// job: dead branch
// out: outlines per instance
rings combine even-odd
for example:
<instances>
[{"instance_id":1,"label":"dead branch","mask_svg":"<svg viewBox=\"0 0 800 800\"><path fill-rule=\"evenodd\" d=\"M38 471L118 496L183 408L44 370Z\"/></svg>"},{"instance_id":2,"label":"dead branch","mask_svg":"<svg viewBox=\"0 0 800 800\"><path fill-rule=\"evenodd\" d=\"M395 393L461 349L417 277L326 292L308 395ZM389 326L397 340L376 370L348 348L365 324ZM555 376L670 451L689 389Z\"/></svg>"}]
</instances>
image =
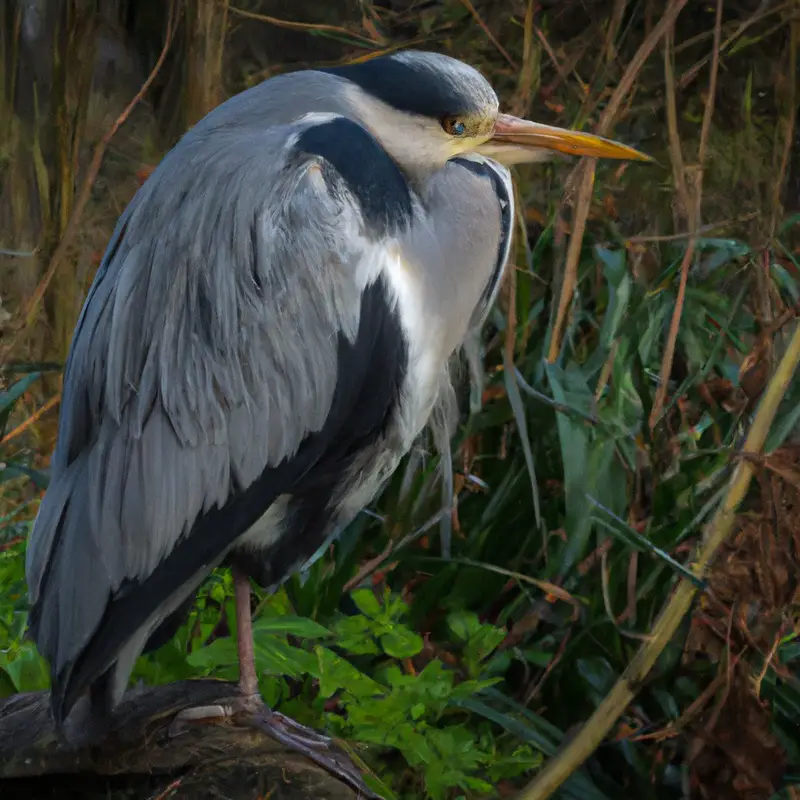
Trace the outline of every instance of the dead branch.
<instances>
[{"instance_id":1,"label":"dead branch","mask_svg":"<svg viewBox=\"0 0 800 800\"><path fill-rule=\"evenodd\" d=\"M49 710L49 692L20 694L0 702L0 797L50 797L56 781L67 775L71 793L85 781L87 794L82 791L77 796L91 798L88 787L96 788L97 797L105 796L100 778L125 783L135 797L152 798L175 784L182 784L181 798L218 796L210 787L225 785L224 795L230 797L274 796L289 800L312 797L322 800L356 800L357 793L328 772L247 724L199 725L175 733L169 729L176 715L184 709L223 703L236 696L236 685L216 680L192 680L167 685L131 690L110 719L102 724L87 724L85 709L80 703L65 731L65 742L58 739ZM260 795L253 792L253 780L258 780ZM48 792L44 789L46 777L50 777Z\"/></svg>"}]
</instances>

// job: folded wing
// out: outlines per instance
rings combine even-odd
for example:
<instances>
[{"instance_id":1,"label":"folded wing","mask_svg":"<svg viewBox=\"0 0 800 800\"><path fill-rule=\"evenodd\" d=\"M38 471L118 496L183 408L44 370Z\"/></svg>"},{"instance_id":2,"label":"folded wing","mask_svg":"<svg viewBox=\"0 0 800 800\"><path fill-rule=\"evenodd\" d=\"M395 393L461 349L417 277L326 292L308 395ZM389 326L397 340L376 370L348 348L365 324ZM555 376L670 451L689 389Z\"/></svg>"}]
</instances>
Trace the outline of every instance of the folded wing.
<instances>
[{"instance_id":1,"label":"folded wing","mask_svg":"<svg viewBox=\"0 0 800 800\"><path fill-rule=\"evenodd\" d=\"M27 566L32 632L53 673L53 713L60 722L85 690L103 686L103 706L113 706L120 698L136 658L158 625L178 608L276 498L311 477L319 464L329 467L381 433L398 398L407 354L391 294L381 274L385 243L371 235L379 222L385 237L410 222L413 204L403 177L374 140L361 127L340 118L334 123L349 125L347 149L330 152L315 126L188 135L165 159L122 216L78 322L66 370L58 442L52 465L52 479L30 537ZM366 207L355 189L354 164L369 172L374 193Z\"/></svg>"}]
</instances>

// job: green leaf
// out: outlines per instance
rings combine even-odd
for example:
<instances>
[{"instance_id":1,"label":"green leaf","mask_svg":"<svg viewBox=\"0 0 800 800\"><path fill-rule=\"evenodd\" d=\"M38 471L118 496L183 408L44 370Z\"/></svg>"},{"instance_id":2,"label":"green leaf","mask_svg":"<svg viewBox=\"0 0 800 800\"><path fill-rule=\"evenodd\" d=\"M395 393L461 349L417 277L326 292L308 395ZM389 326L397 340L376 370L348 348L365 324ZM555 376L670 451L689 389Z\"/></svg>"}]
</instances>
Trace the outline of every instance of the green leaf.
<instances>
[{"instance_id":1,"label":"green leaf","mask_svg":"<svg viewBox=\"0 0 800 800\"><path fill-rule=\"evenodd\" d=\"M553 755L563 739L563 733L546 721L495 690L488 690L485 694L509 706L514 706L522 716L522 721L498 710L477 698L468 698L458 701L454 704L468 709L499 725L520 740L532 743L547 755ZM566 800L609 800L608 796L598 789L584 773L578 771L568 779L560 790L560 795Z\"/></svg>"},{"instance_id":2,"label":"green leaf","mask_svg":"<svg viewBox=\"0 0 800 800\"><path fill-rule=\"evenodd\" d=\"M468 788L477 791L488 793L493 792L494 788L493 786L484 780L465 776L460 784L465 788Z\"/></svg>"},{"instance_id":3,"label":"green leaf","mask_svg":"<svg viewBox=\"0 0 800 800\"><path fill-rule=\"evenodd\" d=\"M200 648L189 654L186 659L190 665L210 672L222 666L229 666L238 664L237 644L232 637L223 637L215 640L208 645Z\"/></svg>"},{"instance_id":4,"label":"green leaf","mask_svg":"<svg viewBox=\"0 0 800 800\"><path fill-rule=\"evenodd\" d=\"M655 367L660 359L660 355L657 351L657 347L663 335L670 312L670 304L660 297L657 301L649 303L649 312L645 318L647 323L644 331L638 339L638 348L639 356L643 364L647 366L653 365Z\"/></svg>"},{"instance_id":5,"label":"green leaf","mask_svg":"<svg viewBox=\"0 0 800 800\"><path fill-rule=\"evenodd\" d=\"M32 642L24 640L17 651L10 657L5 653L0 653L0 666L8 675L17 691L22 692L40 691L49 688L49 671L47 663L39 654Z\"/></svg>"},{"instance_id":6,"label":"green leaf","mask_svg":"<svg viewBox=\"0 0 800 800\"><path fill-rule=\"evenodd\" d=\"M367 616L373 618L380 616L382 612L382 607L371 589L356 589L351 594L351 598L360 611Z\"/></svg>"},{"instance_id":7,"label":"green leaf","mask_svg":"<svg viewBox=\"0 0 800 800\"><path fill-rule=\"evenodd\" d=\"M466 610L457 610L449 614L447 619L448 625L453 634L461 641L466 643L470 638L474 634L480 630L481 624L478 615L472 611Z\"/></svg>"},{"instance_id":8,"label":"green leaf","mask_svg":"<svg viewBox=\"0 0 800 800\"><path fill-rule=\"evenodd\" d=\"M39 470L33 469L23 464L10 461L0 462L5 466L0 467L0 484L6 482L22 477L27 477L40 489L46 489L49 484L49 476Z\"/></svg>"},{"instance_id":9,"label":"green leaf","mask_svg":"<svg viewBox=\"0 0 800 800\"><path fill-rule=\"evenodd\" d=\"M791 228L795 226L800 226L800 213L795 213L797 214L790 215L787 219L782 222L778 229L778 235L781 236L787 231Z\"/></svg>"},{"instance_id":10,"label":"green leaf","mask_svg":"<svg viewBox=\"0 0 800 800\"><path fill-rule=\"evenodd\" d=\"M258 672L274 675L283 675L295 678L300 678L308 674L315 675L318 671L316 658L306 651L289 644L283 637L254 631L253 639L255 659Z\"/></svg>"},{"instance_id":11,"label":"green leaf","mask_svg":"<svg viewBox=\"0 0 800 800\"><path fill-rule=\"evenodd\" d=\"M380 637L380 641L382 648L386 653L394 658L400 659L413 657L423 650L424 644L423 639L415 632L403 626L396 625L387 633Z\"/></svg>"},{"instance_id":12,"label":"green leaf","mask_svg":"<svg viewBox=\"0 0 800 800\"><path fill-rule=\"evenodd\" d=\"M783 414L776 419L769 432L764 447L764 452L768 454L772 453L780 447L790 435L797 431L800 426L800 398L797 397L798 392L793 392L793 397L787 398L790 402L785 402L781 404L782 408L788 406Z\"/></svg>"},{"instance_id":13,"label":"green leaf","mask_svg":"<svg viewBox=\"0 0 800 800\"><path fill-rule=\"evenodd\" d=\"M626 265L626 255L624 250L612 251L598 245L595 249L603 263L609 294L609 304L606 311L600 337L601 346L609 350L617 335L622 321L627 311L632 287L632 281Z\"/></svg>"},{"instance_id":14,"label":"green leaf","mask_svg":"<svg viewBox=\"0 0 800 800\"><path fill-rule=\"evenodd\" d=\"M291 635L305 639L318 639L333 635L331 631L311 619L295 616L265 617L261 616L253 624L253 631L266 634L280 634Z\"/></svg>"},{"instance_id":15,"label":"green leaf","mask_svg":"<svg viewBox=\"0 0 800 800\"><path fill-rule=\"evenodd\" d=\"M344 689L357 700L371 695L382 694L383 688L377 682L357 669L346 660L327 648L317 645L314 650L314 656L315 664L311 672L319 681L319 690L321 698L329 698L340 689Z\"/></svg>"},{"instance_id":16,"label":"green leaf","mask_svg":"<svg viewBox=\"0 0 800 800\"><path fill-rule=\"evenodd\" d=\"M615 673L608 661L600 656L577 659L576 665L578 674L583 678L587 686L588 692L598 706L612 686L616 677Z\"/></svg>"},{"instance_id":17,"label":"green leaf","mask_svg":"<svg viewBox=\"0 0 800 800\"><path fill-rule=\"evenodd\" d=\"M508 352L504 349L504 381L509 402L512 408L517 426L519 439L523 449L524 458L530 481L536 527L541 528L542 522L538 486L535 469L535 464L527 424L524 406L516 379L515 365L510 361Z\"/></svg>"},{"instance_id":18,"label":"green leaf","mask_svg":"<svg viewBox=\"0 0 800 800\"><path fill-rule=\"evenodd\" d=\"M560 444L564 476L566 511L565 525L569 544L563 550L560 563L552 563L548 570L549 576L559 572L565 573L571 568L584 551L591 531L591 521L586 511L585 489L589 479L587 469L589 458L589 429L585 424L563 414L556 414L556 420ZM581 395L587 405L591 395L584 379L576 369L562 370L558 365L547 363L546 370L555 401L564 405L570 405L575 395Z\"/></svg>"},{"instance_id":19,"label":"green leaf","mask_svg":"<svg viewBox=\"0 0 800 800\"><path fill-rule=\"evenodd\" d=\"M41 372L34 372L27 375L15 383L7 390L0 393L0 414L9 410L24 393L35 381L41 377Z\"/></svg>"},{"instance_id":20,"label":"green leaf","mask_svg":"<svg viewBox=\"0 0 800 800\"><path fill-rule=\"evenodd\" d=\"M639 533L629 526L613 512L603 505L591 495L587 495L588 500L594 507L602 512L605 518L594 516L604 529L631 547L636 550L649 552L658 557L684 578L690 581L701 590L705 584L690 570L678 562L662 549L657 547L651 540Z\"/></svg>"},{"instance_id":21,"label":"green leaf","mask_svg":"<svg viewBox=\"0 0 800 800\"><path fill-rule=\"evenodd\" d=\"M506 630L486 624L471 637L466 650L468 658L478 662L482 661L489 656L506 637Z\"/></svg>"},{"instance_id":22,"label":"green leaf","mask_svg":"<svg viewBox=\"0 0 800 800\"><path fill-rule=\"evenodd\" d=\"M360 615L338 619L334 627L337 646L355 655L363 655L376 654L380 652L373 634L373 622L366 617Z\"/></svg>"}]
</instances>

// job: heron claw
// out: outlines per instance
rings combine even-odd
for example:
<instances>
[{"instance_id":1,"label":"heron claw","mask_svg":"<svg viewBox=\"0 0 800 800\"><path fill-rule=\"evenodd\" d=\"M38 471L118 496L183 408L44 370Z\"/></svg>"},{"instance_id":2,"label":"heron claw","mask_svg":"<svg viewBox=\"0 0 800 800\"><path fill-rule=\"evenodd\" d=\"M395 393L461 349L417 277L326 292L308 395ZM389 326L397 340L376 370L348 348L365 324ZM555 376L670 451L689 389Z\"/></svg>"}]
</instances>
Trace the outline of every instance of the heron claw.
<instances>
[{"instance_id":1,"label":"heron claw","mask_svg":"<svg viewBox=\"0 0 800 800\"><path fill-rule=\"evenodd\" d=\"M227 722L254 727L278 742L310 759L349 785L357 792L360 799L383 800L365 784L361 773L349 757L339 749L332 738L302 725L282 714L266 707L259 696L236 698L229 703L184 709L174 719L169 730L171 736L178 735L189 727L198 724L222 724Z\"/></svg>"},{"instance_id":2,"label":"heron claw","mask_svg":"<svg viewBox=\"0 0 800 800\"><path fill-rule=\"evenodd\" d=\"M380 796L374 793L365 783L361 773L348 756L339 750L331 738L308 728L287 717L264 706L259 713L251 715L249 723L279 742L302 754L333 774L357 791L359 797L383 800Z\"/></svg>"}]
</instances>

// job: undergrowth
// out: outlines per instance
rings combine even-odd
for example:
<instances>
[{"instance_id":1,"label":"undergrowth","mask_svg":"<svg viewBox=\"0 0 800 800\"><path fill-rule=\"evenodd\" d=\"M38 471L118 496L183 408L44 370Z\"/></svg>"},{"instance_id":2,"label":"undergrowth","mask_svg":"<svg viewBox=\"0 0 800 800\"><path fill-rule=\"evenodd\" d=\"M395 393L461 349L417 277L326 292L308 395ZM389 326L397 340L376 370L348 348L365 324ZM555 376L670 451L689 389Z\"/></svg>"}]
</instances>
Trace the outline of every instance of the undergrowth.
<instances>
[{"instance_id":1,"label":"undergrowth","mask_svg":"<svg viewBox=\"0 0 800 800\"><path fill-rule=\"evenodd\" d=\"M664 406L650 424L689 237L632 236L647 220L671 218L672 179L666 168L600 166L578 265L578 280L556 358L548 361L568 226L556 207L566 170L559 165L527 168L517 177L522 210L510 278L485 333L486 383L481 397L467 400L456 440L451 555L442 556L439 463L421 442L374 506L362 513L320 559L270 597L256 591L254 638L260 689L266 701L303 723L330 731L365 761L374 787L388 798L471 798L511 796L597 707L635 653L677 580L688 577L687 565L723 493L748 426L800 299L799 216L783 215L768 237L751 235L752 214L696 238ZM748 550L749 523L775 517L774 527L759 528L778 587L738 605L743 585L734 579L737 549L731 551L677 636L607 740L558 795L575 800L704 797L790 797L800 786L799 541L779 538L782 521L799 519L796 432L800 418L800 383L791 383L761 461L761 482L743 507L737 550ZM0 697L47 687L47 667L26 638L25 542L37 498L47 482L46 464L25 420L46 363L4 367L0 412L0 588ZM187 622L171 642L138 662L132 680L152 684L208 675L237 678L231 574L220 569L207 581ZM755 76L746 85L742 126L734 133L717 127L714 158L726 168L705 183L712 196L727 181L742 193L741 176L753 167L736 137L761 148L777 123L755 103ZM431 39L462 50L478 36L469 3L446 3L438 12L422 11L420 27ZM565 122L581 118L588 97L544 67L548 50L539 47L536 86ZM498 67L492 41L480 39L474 58L492 64L504 96L519 99L514 70ZM721 754L736 766L727 785L749 780L754 794L707 794L722 771L708 760ZM658 58L648 62L639 96L651 115L657 89ZM703 107L693 98L680 121L685 143L696 139ZM504 45L530 68L529 49L503 18ZM747 730L720 731L719 719L737 698ZM642 20L632 11L614 40L625 52ZM655 125L633 109L625 127L642 132L644 150ZM616 61L590 86L602 106ZM663 135L652 148L668 159L670 146ZM734 51L724 66L740 76ZM753 32L740 51L759 45Z\"/></svg>"}]
</instances>

